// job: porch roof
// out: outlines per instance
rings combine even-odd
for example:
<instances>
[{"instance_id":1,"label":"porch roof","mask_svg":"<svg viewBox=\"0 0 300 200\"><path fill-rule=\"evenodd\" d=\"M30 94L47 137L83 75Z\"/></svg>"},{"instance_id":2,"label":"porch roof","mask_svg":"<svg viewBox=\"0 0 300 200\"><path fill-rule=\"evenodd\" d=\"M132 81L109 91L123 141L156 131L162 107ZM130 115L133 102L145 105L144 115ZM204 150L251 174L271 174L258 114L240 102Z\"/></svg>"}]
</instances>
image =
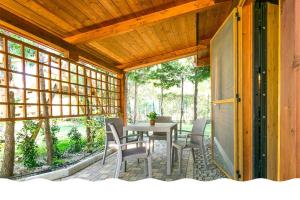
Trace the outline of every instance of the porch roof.
<instances>
[{"instance_id":1,"label":"porch roof","mask_svg":"<svg viewBox=\"0 0 300 200\"><path fill-rule=\"evenodd\" d=\"M233 7L237 4L238 0L156 0L138 1L134 0L120 1L98 1L94 0L76 1L60 1L20 0L15 1L3 0L0 3L0 25L7 27L32 38L60 49L70 58L76 60L80 57L101 65L105 69L118 73L167 61L193 55L198 52L198 63L204 64L209 62L209 41Z\"/></svg>"}]
</instances>

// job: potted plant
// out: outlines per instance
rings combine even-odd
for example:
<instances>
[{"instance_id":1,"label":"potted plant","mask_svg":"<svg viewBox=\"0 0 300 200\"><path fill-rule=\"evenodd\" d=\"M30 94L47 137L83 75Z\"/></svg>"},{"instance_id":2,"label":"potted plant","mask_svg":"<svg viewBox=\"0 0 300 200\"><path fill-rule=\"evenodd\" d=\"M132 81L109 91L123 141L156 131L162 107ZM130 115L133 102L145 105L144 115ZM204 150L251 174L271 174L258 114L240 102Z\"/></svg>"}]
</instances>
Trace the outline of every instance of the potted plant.
<instances>
[{"instance_id":1,"label":"potted plant","mask_svg":"<svg viewBox=\"0 0 300 200\"><path fill-rule=\"evenodd\" d=\"M157 118L157 113L155 112L150 112L147 116L150 121L150 125L153 126L155 125L155 121Z\"/></svg>"}]
</instances>

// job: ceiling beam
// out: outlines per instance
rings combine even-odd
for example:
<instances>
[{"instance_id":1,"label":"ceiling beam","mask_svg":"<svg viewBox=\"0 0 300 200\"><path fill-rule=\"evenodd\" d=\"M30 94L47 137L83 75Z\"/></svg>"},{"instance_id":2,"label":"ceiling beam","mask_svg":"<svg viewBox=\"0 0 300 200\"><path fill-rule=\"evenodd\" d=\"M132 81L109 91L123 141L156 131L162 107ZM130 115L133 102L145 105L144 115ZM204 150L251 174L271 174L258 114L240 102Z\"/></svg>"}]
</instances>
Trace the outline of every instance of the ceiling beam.
<instances>
[{"instance_id":1,"label":"ceiling beam","mask_svg":"<svg viewBox=\"0 0 300 200\"><path fill-rule=\"evenodd\" d=\"M137 17L125 20L109 25L103 27L97 28L78 34L64 38L68 42L75 44L83 43L97 39L101 39L113 36L119 34L129 32L137 28L137 27L146 25L150 24L177 16L185 14L199 11L203 9L206 9L214 5L215 5L214 0L194 0L189 2L171 6L160 10Z\"/></svg>"},{"instance_id":2,"label":"ceiling beam","mask_svg":"<svg viewBox=\"0 0 300 200\"><path fill-rule=\"evenodd\" d=\"M208 57L197 58L197 63L196 67L201 67L210 65L210 56L206 56Z\"/></svg>"},{"instance_id":3,"label":"ceiling beam","mask_svg":"<svg viewBox=\"0 0 300 200\"><path fill-rule=\"evenodd\" d=\"M194 55L198 52L197 51L206 49L209 47L208 46L200 44L200 45L186 48L163 54L138 60L133 62L128 63L119 65L117 67L124 70L126 72L133 70L142 68L150 66L161 63L166 62L177 59Z\"/></svg>"},{"instance_id":4,"label":"ceiling beam","mask_svg":"<svg viewBox=\"0 0 300 200\"><path fill-rule=\"evenodd\" d=\"M111 64L104 60L85 51L79 48L74 45L67 42L61 38L41 28L22 18L17 16L14 14L0 7L0 24L7 28L17 32L18 33L28 37L38 42L41 42L45 44L58 49L63 52L68 51L73 55L78 53L78 56L86 58L87 60L91 60L92 62L96 63L104 69L114 73L122 73L122 71L115 67L111 67Z\"/></svg>"}]
</instances>

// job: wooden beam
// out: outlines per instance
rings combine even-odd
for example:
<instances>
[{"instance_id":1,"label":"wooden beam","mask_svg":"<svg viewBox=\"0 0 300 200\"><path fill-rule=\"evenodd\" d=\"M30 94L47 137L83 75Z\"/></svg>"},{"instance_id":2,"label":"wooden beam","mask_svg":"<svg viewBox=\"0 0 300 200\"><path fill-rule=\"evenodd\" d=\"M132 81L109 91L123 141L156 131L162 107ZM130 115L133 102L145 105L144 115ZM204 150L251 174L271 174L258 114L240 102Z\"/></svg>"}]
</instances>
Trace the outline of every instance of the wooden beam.
<instances>
[{"instance_id":1,"label":"wooden beam","mask_svg":"<svg viewBox=\"0 0 300 200\"><path fill-rule=\"evenodd\" d=\"M203 57L198 59L197 57L197 66L195 67L201 67L210 65L210 56L206 56L208 57Z\"/></svg>"},{"instance_id":2,"label":"wooden beam","mask_svg":"<svg viewBox=\"0 0 300 200\"><path fill-rule=\"evenodd\" d=\"M177 50L172 52L167 52L169 53L162 54L155 56L142 59L129 63L124 64L117 66L118 68L122 69L126 72L137 69L153 65L161 63L166 62L173 60L178 59L185 57L191 56L196 54L198 50L203 50L207 48L209 48L205 45L199 44L201 45L189 47L184 49Z\"/></svg>"},{"instance_id":3,"label":"wooden beam","mask_svg":"<svg viewBox=\"0 0 300 200\"><path fill-rule=\"evenodd\" d=\"M71 43L76 44L82 43L97 39L101 39L123 33L129 32L137 28L137 27L146 25L150 24L177 16L198 11L209 8L215 4L213 0L196 0L185 3L179 5L171 6L167 8L148 14L142 15L142 16L125 20L106 26L98 28L93 29L82 33L71 36L65 38L65 40Z\"/></svg>"},{"instance_id":4,"label":"wooden beam","mask_svg":"<svg viewBox=\"0 0 300 200\"><path fill-rule=\"evenodd\" d=\"M98 57L95 56L67 42L61 38L41 28L22 18L17 16L14 14L0 7L0 25L27 37L39 43L43 43L47 45L58 49L63 52L70 51L69 54L74 55L78 54L78 55L87 59L95 63L99 66L99 65L104 69L116 73L123 73L120 69L111 66L111 64Z\"/></svg>"}]
</instances>

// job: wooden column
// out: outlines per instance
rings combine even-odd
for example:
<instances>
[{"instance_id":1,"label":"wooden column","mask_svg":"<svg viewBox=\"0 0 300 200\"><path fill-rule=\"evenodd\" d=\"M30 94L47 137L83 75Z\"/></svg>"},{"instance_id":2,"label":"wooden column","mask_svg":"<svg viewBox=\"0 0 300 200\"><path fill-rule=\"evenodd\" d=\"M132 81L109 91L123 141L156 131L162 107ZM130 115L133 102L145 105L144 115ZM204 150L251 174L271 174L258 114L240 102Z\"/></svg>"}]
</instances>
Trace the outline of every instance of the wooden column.
<instances>
[{"instance_id":1,"label":"wooden column","mask_svg":"<svg viewBox=\"0 0 300 200\"><path fill-rule=\"evenodd\" d=\"M280 14L280 58L279 81L279 134L279 153L278 170L279 180L285 180L297 177L296 176L296 145L296 133L299 132L299 118L296 120L299 115L299 100L297 103L297 89L300 89L297 85L297 79L296 75L297 69L294 65L295 57L295 40L296 36L295 31L296 13L296 9L295 5L298 0L287 0L281 1Z\"/></svg>"},{"instance_id":2,"label":"wooden column","mask_svg":"<svg viewBox=\"0 0 300 200\"><path fill-rule=\"evenodd\" d=\"M123 116L124 124L128 123L127 122L127 118L126 105L127 90L127 87L126 74L124 73L120 74L118 74L117 77L118 78L120 79L120 111L122 118Z\"/></svg>"},{"instance_id":3,"label":"wooden column","mask_svg":"<svg viewBox=\"0 0 300 200\"><path fill-rule=\"evenodd\" d=\"M297 106L296 109L296 177L300 179L300 91L300 42L300 20L299 22L300 16L300 1L298 0L299 1L295 1L295 8L294 6L295 14L295 24L295 51L294 62L294 66L296 70L296 92L297 90L296 97Z\"/></svg>"},{"instance_id":4,"label":"wooden column","mask_svg":"<svg viewBox=\"0 0 300 200\"><path fill-rule=\"evenodd\" d=\"M241 17L242 23L242 29L240 34L242 34L242 42L241 40L242 53L241 57L242 59L241 63L242 67L242 91L241 95L242 103L242 125L243 147L243 180L251 180L253 175L253 154L253 133L253 119L252 121L253 115L253 77L252 73L253 65L253 30L253 13L254 3L251 1L247 1L242 7Z\"/></svg>"}]
</instances>

